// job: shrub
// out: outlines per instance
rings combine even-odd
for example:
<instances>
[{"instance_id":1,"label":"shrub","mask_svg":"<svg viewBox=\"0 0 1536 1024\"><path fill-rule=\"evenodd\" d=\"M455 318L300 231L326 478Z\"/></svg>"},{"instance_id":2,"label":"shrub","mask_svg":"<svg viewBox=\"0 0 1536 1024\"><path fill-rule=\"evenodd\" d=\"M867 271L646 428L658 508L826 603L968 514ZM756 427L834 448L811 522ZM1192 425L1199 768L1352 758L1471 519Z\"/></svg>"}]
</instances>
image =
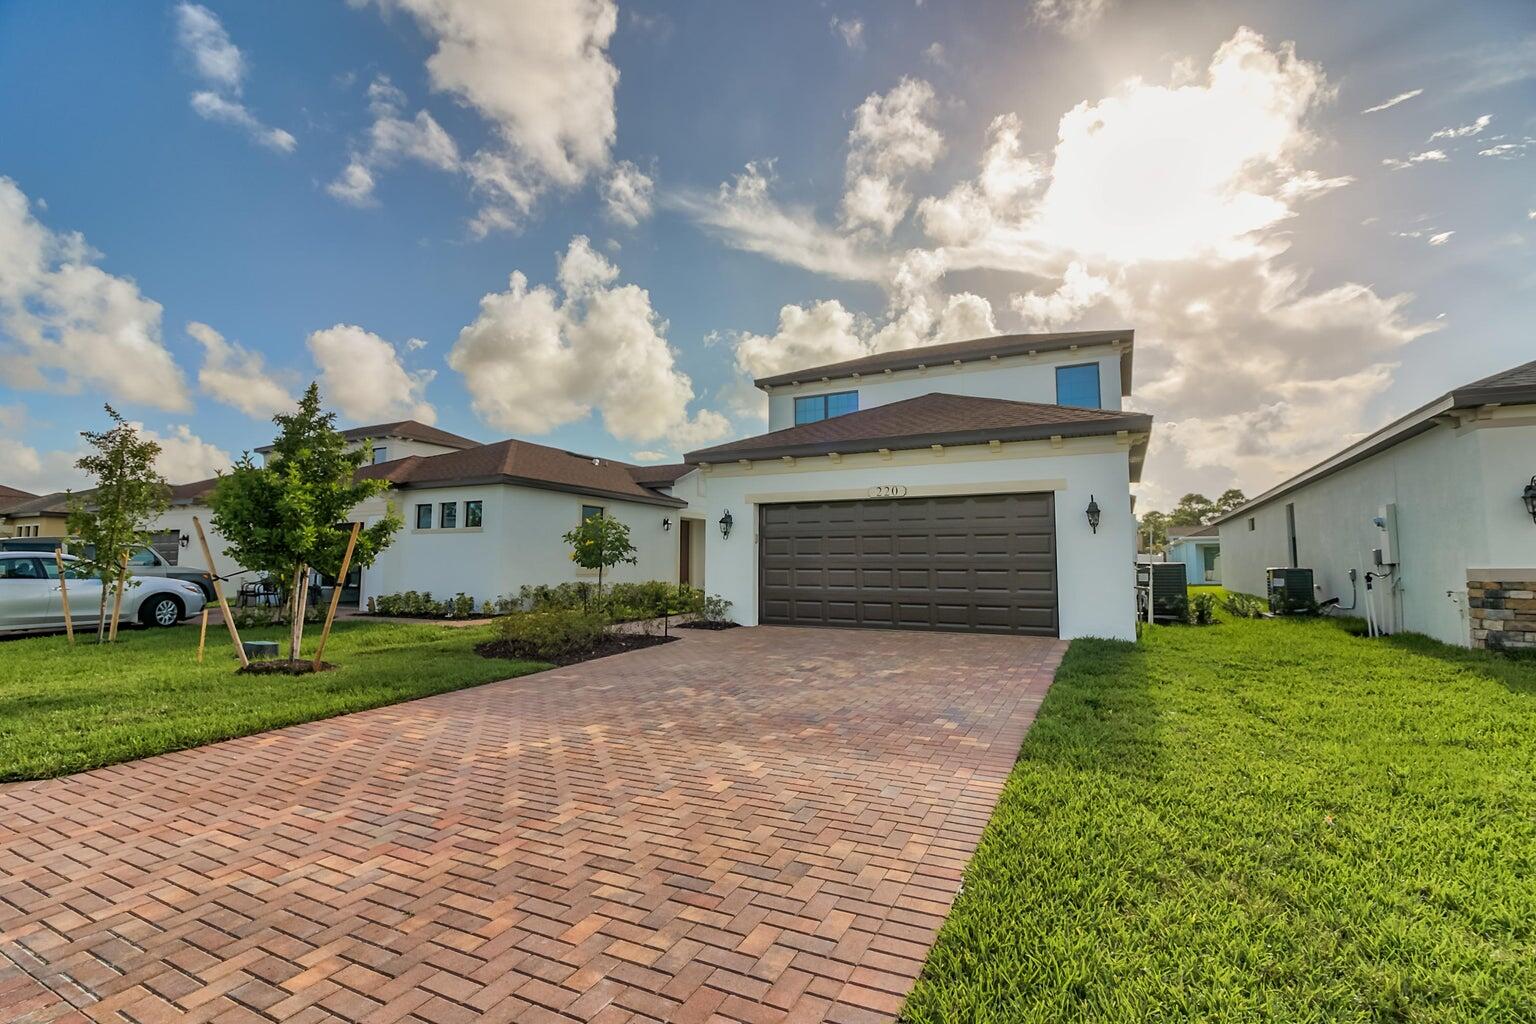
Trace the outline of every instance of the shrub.
<instances>
[{"instance_id":1,"label":"shrub","mask_svg":"<svg viewBox=\"0 0 1536 1024\"><path fill-rule=\"evenodd\" d=\"M1188 604L1188 621L1193 625L1201 626L1214 624L1217 602L1215 595L1208 592L1201 592L1190 596Z\"/></svg>"},{"instance_id":2,"label":"shrub","mask_svg":"<svg viewBox=\"0 0 1536 1024\"><path fill-rule=\"evenodd\" d=\"M664 581L646 581L610 584L599 594L594 584L586 582L568 582L557 585L526 585L520 588L517 605L528 611L559 610L579 610L603 614L612 621L629 621L697 611L703 593L685 584L674 584ZM506 611L515 610L509 606Z\"/></svg>"},{"instance_id":3,"label":"shrub","mask_svg":"<svg viewBox=\"0 0 1536 1024\"><path fill-rule=\"evenodd\" d=\"M699 621L711 623L723 623L733 621L729 612L733 603L717 594L701 596L697 617Z\"/></svg>"},{"instance_id":4,"label":"shrub","mask_svg":"<svg viewBox=\"0 0 1536 1024\"><path fill-rule=\"evenodd\" d=\"M1243 618L1261 618L1268 609L1267 602L1263 599L1249 594L1233 592L1227 595L1224 605L1226 611L1236 617Z\"/></svg>"},{"instance_id":5,"label":"shrub","mask_svg":"<svg viewBox=\"0 0 1536 1024\"><path fill-rule=\"evenodd\" d=\"M514 655L537 660L552 660L589 650L601 640L607 627L607 620L598 614L573 610L542 610L514 612L502 618L499 623L502 636Z\"/></svg>"},{"instance_id":6,"label":"shrub","mask_svg":"<svg viewBox=\"0 0 1536 1024\"><path fill-rule=\"evenodd\" d=\"M430 592L417 592L413 590L397 594L379 596L369 599L369 610L380 615L410 617L425 617L451 619L466 619L476 615L475 601L470 595L460 592L450 599L441 602L434 600Z\"/></svg>"},{"instance_id":7,"label":"shrub","mask_svg":"<svg viewBox=\"0 0 1536 1024\"><path fill-rule=\"evenodd\" d=\"M519 593L520 603L523 609L530 611L588 609L596 593L594 585L584 582L567 582L554 586L545 584L521 586Z\"/></svg>"}]
</instances>

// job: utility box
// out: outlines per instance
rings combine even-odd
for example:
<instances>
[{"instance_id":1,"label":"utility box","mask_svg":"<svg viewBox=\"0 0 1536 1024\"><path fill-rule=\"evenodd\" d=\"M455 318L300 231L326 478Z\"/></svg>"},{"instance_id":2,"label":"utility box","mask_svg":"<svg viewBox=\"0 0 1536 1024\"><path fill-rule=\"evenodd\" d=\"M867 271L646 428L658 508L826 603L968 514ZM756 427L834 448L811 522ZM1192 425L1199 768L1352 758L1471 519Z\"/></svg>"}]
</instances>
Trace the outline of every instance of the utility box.
<instances>
[{"instance_id":1,"label":"utility box","mask_svg":"<svg viewBox=\"0 0 1536 1024\"><path fill-rule=\"evenodd\" d=\"M1271 613L1278 615L1315 614L1318 608L1314 592L1314 575L1311 568L1273 567L1266 570L1266 587Z\"/></svg>"},{"instance_id":2,"label":"utility box","mask_svg":"<svg viewBox=\"0 0 1536 1024\"><path fill-rule=\"evenodd\" d=\"M1150 563L1150 595L1153 622L1183 622L1187 620L1188 612L1187 565L1183 562Z\"/></svg>"},{"instance_id":3,"label":"utility box","mask_svg":"<svg viewBox=\"0 0 1536 1024\"><path fill-rule=\"evenodd\" d=\"M1373 521L1378 530L1378 545L1373 551L1373 558L1377 566L1394 566L1399 563L1396 503L1388 503L1379 507L1377 515Z\"/></svg>"}]
</instances>

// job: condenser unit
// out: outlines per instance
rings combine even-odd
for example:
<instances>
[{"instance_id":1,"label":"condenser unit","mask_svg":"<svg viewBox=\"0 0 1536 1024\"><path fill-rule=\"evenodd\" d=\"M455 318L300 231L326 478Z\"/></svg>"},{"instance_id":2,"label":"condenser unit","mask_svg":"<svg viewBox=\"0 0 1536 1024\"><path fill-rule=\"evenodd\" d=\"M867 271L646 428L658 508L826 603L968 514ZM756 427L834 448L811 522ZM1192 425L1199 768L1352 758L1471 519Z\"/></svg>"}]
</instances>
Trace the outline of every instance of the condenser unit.
<instances>
[{"instance_id":1,"label":"condenser unit","mask_svg":"<svg viewBox=\"0 0 1536 1024\"><path fill-rule=\"evenodd\" d=\"M1187 618L1188 609L1187 568L1184 562L1161 562L1150 564L1151 607L1153 622L1184 622Z\"/></svg>"},{"instance_id":2,"label":"condenser unit","mask_svg":"<svg viewBox=\"0 0 1536 1024\"><path fill-rule=\"evenodd\" d=\"M1267 593L1271 612L1277 615L1296 614L1314 614L1318 611L1314 590L1314 575L1311 568L1273 567L1266 570Z\"/></svg>"}]
</instances>

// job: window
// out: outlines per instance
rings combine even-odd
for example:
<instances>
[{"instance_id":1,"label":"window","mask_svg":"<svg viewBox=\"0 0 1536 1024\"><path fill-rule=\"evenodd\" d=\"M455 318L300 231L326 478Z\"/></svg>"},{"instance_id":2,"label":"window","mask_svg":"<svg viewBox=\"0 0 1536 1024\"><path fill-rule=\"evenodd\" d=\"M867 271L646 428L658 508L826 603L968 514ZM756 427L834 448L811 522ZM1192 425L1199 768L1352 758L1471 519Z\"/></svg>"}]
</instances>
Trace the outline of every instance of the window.
<instances>
[{"instance_id":1,"label":"window","mask_svg":"<svg viewBox=\"0 0 1536 1024\"><path fill-rule=\"evenodd\" d=\"M17 579L36 580L45 578L39 560L31 558L11 558L0 560L0 579Z\"/></svg>"},{"instance_id":2,"label":"window","mask_svg":"<svg viewBox=\"0 0 1536 1024\"><path fill-rule=\"evenodd\" d=\"M465 501L465 528L480 528L482 524L482 502L479 500Z\"/></svg>"},{"instance_id":3,"label":"window","mask_svg":"<svg viewBox=\"0 0 1536 1024\"><path fill-rule=\"evenodd\" d=\"M605 511L604 507L584 504L581 508L581 518L582 522L594 517L603 515Z\"/></svg>"},{"instance_id":4,"label":"window","mask_svg":"<svg viewBox=\"0 0 1536 1024\"><path fill-rule=\"evenodd\" d=\"M1287 503L1286 508L1286 518L1290 563L1290 567L1299 567L1297 537L1296 533L1295 510L1293 503Z\"/></svg>"},{"instance_id":5,"label":"window","mask_svg":"<svg viewBox=\"0 0 1536 1024\"><path fill-rule=\"evenodd\" d=\"M816 422L858 411L858 391L842 392L795 398L795 425L801 425Z\"/></svg>"},{"instance_id":6,"label":"window","mask_svg":"<svg viewBox=\"0 0 1536 1024\"><path fill-rule=\"evenodd\" d=\"M66 579L71 580L77 580L93 578L86 566L79 562L66 560L65 565ZM58 579L58 567L54 561L47 559L41 560L44 573L48 579Z\"/></svg>"},{"instance_id":7,"label":"window","mask_svg":"<svg viewBox=\"0 0 1536 1024\"><path fill-rule=\"evenodd\" d=\"M377 446L372 449L372 460L373 464L377 464L388 461L388 448L383 446Z\"/></svg>"},{"instance_id":8,"label":"window","mask_svg":"<svg viewBox=\"0 0 1536 1024\"><path fill-rule=\"evenodd\" d=\"M441 504L439 525L441 529L455 529L457 526L457 502L445 502Z\"/></svg>"},{"instance_id":9,"label":"window","mask_svg":"<svg viewBox=\"0 0 1536 1024\"><path fill-rule=\"evenodd\" d=\"M1097 363L1057 367L1056 371L1057 405L1097 409L1101 407L1099 367Z\"/></svg>"},{"instance_id":10,"label":"window","mask_svg":"<svg viewBox=\"0 0 1536 1024\"><path fill-rule=\"evenodd\" d=\"M153 551L148 548L138 548L129 556L128 564L135 566L154 566L159 564L159 560Z\"/></svg>"},{"instance_id":11,"label":"window","mask_svg":"<svg viewBox=\"0 0 1536 1024\"><path fill-rule=\"evenodd\" d=\"M432 526L432 504L418 504L416 507L416 529L421 530L430 529Z\"/></svg>"},{"instance_id":12,"label":"window","mask_svg":"<svg viewBox=\"0 0 1536 1024\"><path fill-rule=\"evenodd\" d=\"M1247 528L1250 533L1256 530L1256 522L1255 517L1248 517L1247 522Z\"/></svg>"}]
</instances>

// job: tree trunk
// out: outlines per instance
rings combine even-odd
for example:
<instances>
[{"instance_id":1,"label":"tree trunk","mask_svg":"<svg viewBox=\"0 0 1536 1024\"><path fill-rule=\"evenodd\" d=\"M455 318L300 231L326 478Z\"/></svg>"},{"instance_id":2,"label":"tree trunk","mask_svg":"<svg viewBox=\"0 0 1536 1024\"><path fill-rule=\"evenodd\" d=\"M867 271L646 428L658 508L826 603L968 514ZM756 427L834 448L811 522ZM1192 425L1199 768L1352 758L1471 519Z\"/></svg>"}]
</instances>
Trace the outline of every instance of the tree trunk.
<instances>
[{"instance_id":1,"label":"tree trunk","mask_svg":"<svg viewBox=\"0 0 1536 1024\"><path fill-rule=\"evenodd\" d=\"M108 588L103 580L101 588L101 593L98 612L98 618L97 639L99 644L105 642L107 593Z\"/></svg>"},{"instance_id":2,"label":"tree trunk","mask_svg":"<svg viewBox=\"0 0 1536 1024\"><path fill-rule=\"evenodd\" d=\"M299 659L307 600L308 582L308 565L301 565L295 575L294 587L293 610L290 639L290 658L296 661Z\"/></svg>"}]
</instances>

